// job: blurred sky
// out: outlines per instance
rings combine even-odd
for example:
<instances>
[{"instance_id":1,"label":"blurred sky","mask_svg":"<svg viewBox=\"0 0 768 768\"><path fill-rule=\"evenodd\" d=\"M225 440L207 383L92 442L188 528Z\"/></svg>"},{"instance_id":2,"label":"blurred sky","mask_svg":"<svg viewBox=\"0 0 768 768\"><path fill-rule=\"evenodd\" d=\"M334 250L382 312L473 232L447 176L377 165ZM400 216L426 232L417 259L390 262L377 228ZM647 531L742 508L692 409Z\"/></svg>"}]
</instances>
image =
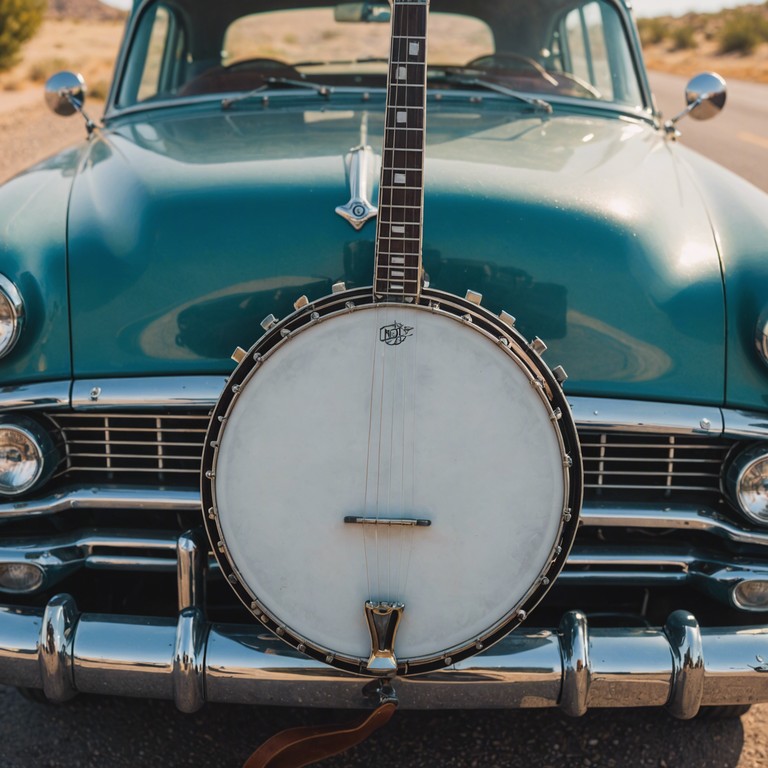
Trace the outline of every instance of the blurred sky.
<instances>
[{"instance_id":1,"label":"blurred sky","mask_svg":"<svg viewBox=\"0 0 768 768\"><path fill-rule=\"evenodd\" d=\"M696 11L705 12L716 11L722 8L731 7L746 4L743 0L634 0L635 11L638 16L681 15L690 11ZM120 8L130 8L132 0L101 0ZM756 3L760 0L752 0Z\"/></svg>"}]
</instances>

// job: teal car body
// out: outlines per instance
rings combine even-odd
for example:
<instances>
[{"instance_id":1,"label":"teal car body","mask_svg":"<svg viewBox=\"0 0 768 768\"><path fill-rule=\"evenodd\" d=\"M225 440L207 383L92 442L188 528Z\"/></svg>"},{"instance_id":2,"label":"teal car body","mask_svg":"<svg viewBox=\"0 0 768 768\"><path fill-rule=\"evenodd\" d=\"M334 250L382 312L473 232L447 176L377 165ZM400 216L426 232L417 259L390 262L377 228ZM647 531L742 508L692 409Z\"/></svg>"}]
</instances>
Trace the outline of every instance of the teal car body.
<instances>
[{"instance_id":1,"label":"teal car body","mask_svg":"<svg viewBox=\"0 0 768 768\"><path fill-rule=\"evenodd\" d=\"M356 175L369 201L378 199L377 155L384 130L385 83L377 48L313 62L287 13L332 14L333 3L232 0L135 0L104 119L79 145L31 168L0 187L0 274L24 297L17 344L0 358L0 430L44 431L49 468L18 492L12 484L24 459L17 444L0 444L0 603L0 681L62 700L86 690L172 698L187 712L208 700L358 706L354 684L309 666L275 641L255 640L217 570L202 576L208 543L199 537L199 460L209 412L235 366L230 355L260 338L264 317L290 315L299 296L316 302L342 283L356 289L372 285L376 221L350 222L335 211L355 195ZM444 694L467 670L449 670L404 697L410 707L533 706L524 694L551 657L555 676L536 691L535 706L558 705L573 715L591 706L665 705L678 717L694 716L701 705L735 706L768 700L768 689L751 664L768 650L768 509L761 494L763 449L768 447L768 363L762 350L768 285L768 196L683 146L654 109L629 3L619 0L493 3L432 0L438 30L467 26L467 53L446 43L429 73L423 263L432 288L459 295L476 290L492 313L512 313L522 334L547 341L546 359L568 371L564 387L578 424L586 463L583 523L570 562L540 612L541 634L514 632L477 676L503 665L504 701L481 685L472 703ZM654 685L636 699L638 669L614 671L610 661L646 638ZM109 660L117 624L137 639L133 670L119 681ZM248 681L267 656L279 659L269 692L238 685L234 668ZM599 653L572 669L566 637L589 637ZM98 662L74 650L78 625L103 638ZM382 25L337 23L361 45ZM41 624L66 638L53 654L41 641ZM131 572L139 587L123 600L123 571ZM209 656L192 670L180 662L186 652ZM96 608L90 624L80 620L79 599ZM154 653L162 673L157 679L141 666ZM89 567L105 571L98 586L83 577ZM59 99L81 109L76 92L59 92ZM188 584L208 581L208 603ZM304 668L316 681L290 686ZM607 613L623 616L616 626L599 624ZM577 668L609 683L587 684ZM120 618L108 617L107 606L120 603ZM358 13L383 4L357 3ZM588 635L590 613L599 627Z\"/></svg>"}]
</instances>

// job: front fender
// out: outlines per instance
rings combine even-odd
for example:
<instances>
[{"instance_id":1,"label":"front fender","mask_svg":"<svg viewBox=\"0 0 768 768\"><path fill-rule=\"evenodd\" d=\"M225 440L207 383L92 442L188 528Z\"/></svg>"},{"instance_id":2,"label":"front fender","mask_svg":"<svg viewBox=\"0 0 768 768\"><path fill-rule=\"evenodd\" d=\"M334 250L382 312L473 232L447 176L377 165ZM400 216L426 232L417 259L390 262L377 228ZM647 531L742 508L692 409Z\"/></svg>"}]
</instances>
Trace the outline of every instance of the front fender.
<instances>
[{"instance_id":1,"label":"front fender","mask_svg":"<svg viewBox=\"0 0 768 768\"><path fill-rule=\"evenodd\" d=\"M67 215L70 192L82 147L63 152L37 165L0 187L0 272L14 282L21 292L25 306L25 320L24 329L17 345L8 356L0 361L0 380L4 386L24 381L70 378L71 374L70 329L67 275Z\"/></svg>"}]
</instances>

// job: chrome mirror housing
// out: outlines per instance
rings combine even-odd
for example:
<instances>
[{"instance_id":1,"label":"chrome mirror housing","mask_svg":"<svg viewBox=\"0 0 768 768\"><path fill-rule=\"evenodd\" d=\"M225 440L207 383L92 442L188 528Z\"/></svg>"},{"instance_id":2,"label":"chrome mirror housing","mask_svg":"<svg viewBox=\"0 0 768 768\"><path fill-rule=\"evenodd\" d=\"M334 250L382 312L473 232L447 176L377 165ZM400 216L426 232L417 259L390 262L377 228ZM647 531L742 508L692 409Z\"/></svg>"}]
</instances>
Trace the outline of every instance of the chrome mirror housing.
<instances>
[{"instance_id":1,"label":"chrome mirror housing","mask_svg":"<svg viewBox=\"0 0 768 768\"><path fill-rule=\"evenodd\" d=\"M48 106L56 115L69 116L81 110L84 104L87 90L84 79L80 74L67 71L62 71L49 78L45 86L45 99Z\"/></svg>"},{"instance_id":2,"label":"chrome mirror housing","mask_svg":"<svg viewBox=\"0 0 768 768\"><path fill-rule=\"evenodd\" d=\"M687 85L685 93L688 106L687 113L697 120L707 120L718 115L725 105L727 94L727 87L725 81L719 74L708 72L699 74L691 79Z\"/></svg>"},{"instance_id":3,"label":"chrome mirror housing","mask_svg":"<svg viewBox=\"0 0 768 768\"><path fill-rule=\"evenodd\" d=\"M727 94L727 88L725 80L717 73L707 72L695 76L687 84L685 93L687 106L682 112L665 123L665 129L671 136L677 136L676 125L680 120L688 115L698 120L707 120L718 115L725 105Z\"/></svg>"},{"instance_id":4,"label":"chrome mirror housing","mask_svg":"<svg viewBox=\"0 0 768 768\"><path fill-rule=\"evenodd\" d=\"M56 114L66 116L79 112L86 121L86 127L89 137L97 127L84 111L83 107L85 100L87 89L84 79L80 74L67 71L62 71L49 78L45 86L45 100L50 109Z\"/></svg>"}]
</instances>

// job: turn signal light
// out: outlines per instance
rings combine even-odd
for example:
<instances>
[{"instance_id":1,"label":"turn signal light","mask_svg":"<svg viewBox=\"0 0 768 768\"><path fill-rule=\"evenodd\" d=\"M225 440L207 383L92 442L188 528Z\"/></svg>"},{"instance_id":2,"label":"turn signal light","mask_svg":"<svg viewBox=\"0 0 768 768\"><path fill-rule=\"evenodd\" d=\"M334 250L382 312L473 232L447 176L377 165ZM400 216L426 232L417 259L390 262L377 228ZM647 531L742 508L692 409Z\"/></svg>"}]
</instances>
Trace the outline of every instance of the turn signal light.
<instances>
[{"instance_id":1,"label":"turn signal light","mask_svg":"<svg viewBox=\"0 0 768 768\"><path fill-rule=\"evenodd\" d=\"M44 581L44 572L39 566L28 563L12 562L14 563L0 563L0 591L15 593L28 593L33 592L40 588Z\"/></svg>"},{"instance_id":2,"label":"turn signal light","mask_svg":"<svg viewBox=\"0 0 768 768\"><path fill-rule=\"evenodd\" d=\"M739 607L747 610L760 611L768 611L768 581L764 580L746 580L739 583L733 590L733 599L735 604Z\"/></svg>"}]
</instances>

